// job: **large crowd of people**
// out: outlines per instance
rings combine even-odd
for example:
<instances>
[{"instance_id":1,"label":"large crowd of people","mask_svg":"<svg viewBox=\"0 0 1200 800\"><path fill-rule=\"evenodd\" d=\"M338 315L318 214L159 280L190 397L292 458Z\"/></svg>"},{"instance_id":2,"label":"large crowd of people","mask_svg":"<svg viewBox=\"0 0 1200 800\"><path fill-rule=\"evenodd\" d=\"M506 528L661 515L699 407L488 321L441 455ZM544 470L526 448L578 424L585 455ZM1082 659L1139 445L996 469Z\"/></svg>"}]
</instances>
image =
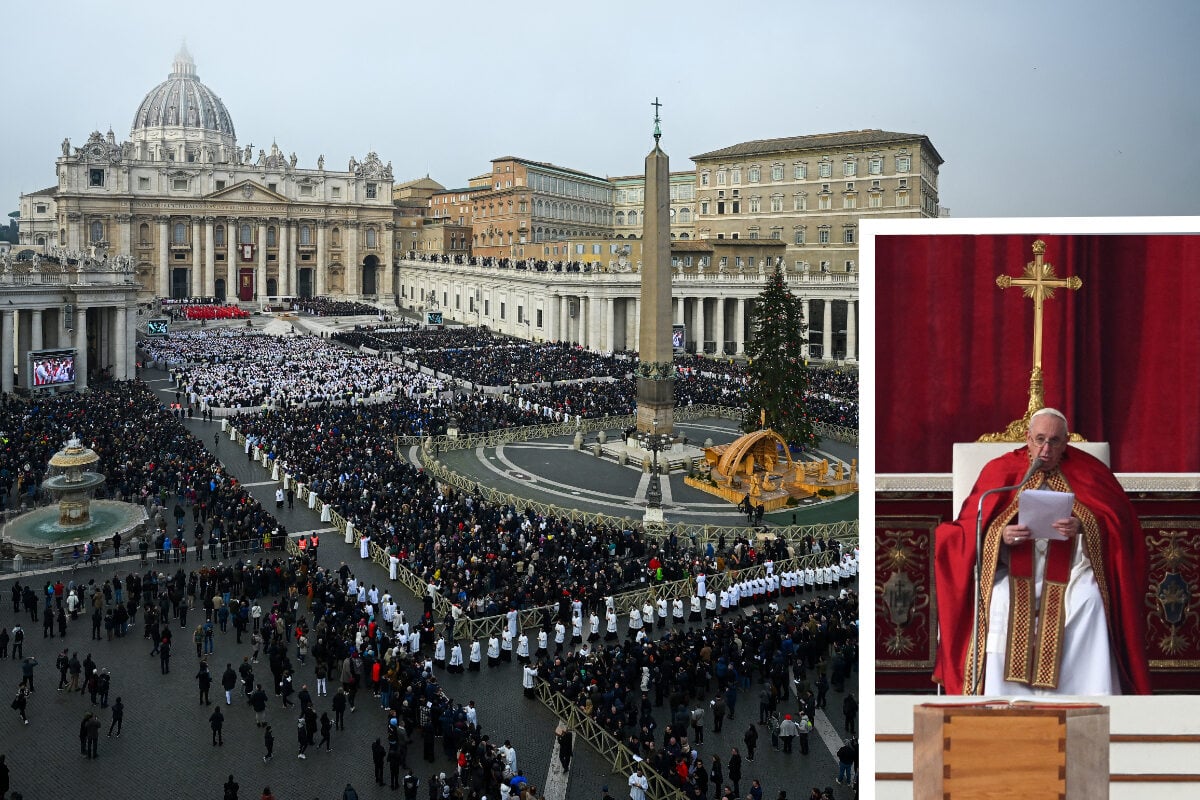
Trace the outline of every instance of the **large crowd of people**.
<instances>
[{"instance_id":1,"label":"large crowd of people","mask_svg":"<svg viewBox=\"0 0 1200 800\"><path fill-rule=\"evenodd\" d=\"M309 297L305 298L295 298L292 302L293 309L318 317L377 316L382 320L386 315L377 307L356 301L338 300L326 297Z\"/></svg>"}]
</instances>

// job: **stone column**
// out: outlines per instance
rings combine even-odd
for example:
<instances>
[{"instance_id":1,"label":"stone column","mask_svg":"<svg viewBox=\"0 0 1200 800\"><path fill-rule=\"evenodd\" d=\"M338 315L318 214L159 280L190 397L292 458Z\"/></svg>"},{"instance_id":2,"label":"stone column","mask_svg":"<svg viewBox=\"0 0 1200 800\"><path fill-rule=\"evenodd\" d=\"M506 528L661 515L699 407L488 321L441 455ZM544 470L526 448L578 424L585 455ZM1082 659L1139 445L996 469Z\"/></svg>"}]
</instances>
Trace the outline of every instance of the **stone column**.
<instances>
[{"instance_id":1,"label":"stone column","mask_svg":"<svg viewBox=\"0 0 1200 800\"><path fill-rule=\"evenodd\" d=\"M852 299L847 302L847 339L845 359L857 361L856 320L856 315L855 304Z\"/></svg>"},{"instance_id":2,"label":"stone column","mask_svg":"<svg viewBox=\"0 0 1200 800\"><path fill-rule=\"evenodd\" d=\"M725 304L723 298L717 297L715 300L714 337L716 341L716 355L721 356L725 355L725 348L724 344L725 334Z\"/></svg>"},{"instance_id":3,"label":"stone column","mask_svg":"<svg viewBox=\"0 0 1200 800\"><path fill-rule=\"evenodd\" d=\"M554 295L548 295L547 300L547 313L548 317L547 324L547 340L553 342L559 340L560 336L559 332L560 328L560 309L561 297Z\"/></svg>"},{"instance_id":4,"label":"stone column","mask_svg":"<svg viewBox=\"0 0 1200 800\"><path fill-rule=\"evenodd\" d=\"M287 295L290 246L289 241L290 220L280 220L278 227L277 250L277 281L276 294L281 297Z\"/></svg>"},{"instance_id":5,"label":"stone column","mask_svg":"<svg viewBox=\"0 0 1200 800\"><path fill-rule=\"evenodd\" d=\"M632 308L633 320L634 341L632 348L626 347L632 349L640 353L641 317L641 299L638 297L631 300L630 307Z\"/></svg>"},{"instance_id":6,"label":"stone column","mask_svg":"<svg viewBox=\"0 0 1200 800\"><path fill-rule=\"evenodd\" d=\"M346 226L345 272L346 278L344 283L346 296L357 296L361 294L360 281L358 247L359 224L357 220L350 220Z\"/></svg>"},{"instance_id":7,"label":"stone column","mask_svg":"<svg viewBox=\"0 0 1200 800\"><path fill-rule=\"evenodd\" d=\"M297 295L298 285L299 254L298 247L300 230L298 221L293 220L290 224L289 245L289 256L287 273L287 296L293 296Z\"/></svg>"},{"instance_id":8,"label":"stone column","mask_svg":"<svg viewBox=\"0 0 1200 800\"><path fill-rule=\"evenodd\" d=\"M31 348L31 316L28 310L18 309L16 313L15 324L15 332L17 343L15 361L18 377L18 385L24 385L25 377L25 369L28 364L28 353Z\"/></svg>"},{"instance_id":9,"label":"stone column","mask_svg":"<svg viewBox=\"0 0 1200 800\"><path fill-rule=\"evenodd\" d=\"M812 325L811 308L811 300L807 298L802 298L801 303L803 314L804 323L810 330ZM802 355L805 360L809 359L810 351L810 340L809 331L806 331L803 338L802 347Z\"/></svg>"},{"instance_id":10,"label":"stone column","mask_svg":"<svg viewBox=\"0 0 1200 800\"><path fill-rule=\"evenodd\" d=\"M735 353L739 355L744 354L745 350L745 311L747 302L745 298L740 298L736 300L735 313Z\"/></svg>"},{"instance_id":11,"label":"stone column","mask_svg":"<svg viewBox=\"0 0 1200 800\"><path fill-rule=\"evenodd\" d=\"M170 270L171 272L169 245L169 233L168 228L169 220L168 216L156 216L155 220L157 224L158 246L158 295L164 298L170 298Z\"/></svg>"},{"instance_id":12,"label":"stone column","mask_svg":"<svg viewBox=\"0 0 1200 800\"><path fill-rule=\"evenodd\" d=\"M131 231L132 215L128 214L117 214L116 219L118 226L118 253L121 255L132 256L131 239Z\"/></svg>"},{"instance_id":13,"label":"stone column","mask_svg":"<svg viewBox=\"0 0 1200 800\"><path fill-rule=\"evenodd\" d=\"M824 305L823 324L822 358L827 361L832 359L832 303L828 298L822 301Z\"/></svg>"},{"instance_id":14,"label":"stone column","mask_svg":"<svg viewBox=\"0 0 1200 800\"><path fill-rule=\"evenodd\" d=\"M191 297L202 297L204 282L204 277L202 269L201 234L201 227L202 219L198 217L192 217L191 223L191 239L190 244L192 252Z\"/></svg>"},{"instance_id":15,"label":"stone column","mask_svg":"<svg viewBox=\"0 0 1200 800\"><path fill-rule=\"evenodd\" d=\"M695 299L694 312L696 351L698 355L704 353L705 331L705 297L701 296Z\"/></svg>"},{"instance_id":16,"label":"stone column","mask_svg":"<svg viewBox=\"0 0 1200 800\"><path fill-rule=\"evenodd\" d=\"M673 299L674 311L674 318L675 324L684 324L685 318L685 298L681 297L677 297Z\"/></svg>"},{"instance_id":17,"label":"stone column","mask_svg":"<svg viewBox=\"0 0 1200 800\"><path fill-rule=\"evenodd\" d=\"M236 302L238 286L237 279L240 254L239 239L239 227L237 218L230 217L226 219L226 234L225 238L226 256L226 302Z\"/></svg>"},{"instance_id":18,"label":"stone column","mask_svg":"<svg viewBox=\"0 0 1200 800\"><path fill-rule=\"evenodd\" d=\"M615 351L617 338L615 334L616 316L615 308L616 300L612 298L605 299L607 333L605 341L606 345L604 349L609 352Z\"/></svg>"},{"instance_id":19,"label":"stone column","mask_svg":"<svg viewBox=\"0 0 1200 800\"><path fill-rule=\"evenodd\" d=\"M127 309L123 304L114 308L115 328L114 349L115 353L114 364L114 380L125 380L129 378L129 366L130 362ZM211 231L211 224L208 229Z\"/></svg>"},{"instance_id":20,"label":"stone column","mask_svg":"<svg viewBox=\"0 0 1200 800\"><path fill-rule=\"evenodd\" d=\"M585 349L589 348L588 334L589 320L590 317L589 300L586 296L580 295L578 299L579 314L578 319L578 343Z\"/></svg>"},{"instance_id":21,"label":"stone column","mask_svg":"<svg viewBox=\"0 0 1200 800\"><path fill-rule=\"evenodd\" d=\"M30 350L39 350L44 347L43 340L43 310L36 309L31 312L31 327Z\"/></svg>"},{"instance_id":22,"label":"stone column","mask_svg":"<svg viewBox=\"0 0 1200 800\"><path fill-rule=\"evenodd\" d=\"M203 289L204 295L210 298L215 297L215 241L214 226L215 218L207 215L204 219L204 268Z\"/></svg>"},{"instance_id":23,"label":"stone column","mask_svg":"<svg viewBox=\"0 0 1200 800\"><path fill-rule=\"evenodd\" d=\"M559 341L571 341L570 330L570 322L569 309L571 299L569 295L565 295L560 298L560 306L559 310L560 316Z\"/></svg>"},{"instance_id":24,"label":"stone column","mask_svg":"<svg viewBox=\"0 0 1200 800\"><path fill-rule=\"evenodd\" d=\"M83 222L83 217L81 212L68 212L66 216L67 218L67 241L65 245L70 248L76 250L81 249L82 243L81 231Z\"/></svg>"},{"instance_id":25,"label":"stone column","mask_svg":"<svg viewBox=\"0 0 1200 800\"><path fill-rule=\"evenodd\" d=\"M0 322L0 391L11 393L14 387L14 365L13 361L15 330L15 310L4 310Z\"/></svg>"},{"instance_id":26,"label":"stone column","mask_svg":"<svg viewBox=\"0 0 1200 800\"><path fill-rule=\"evenodd\" d=\"M382 271L382 276L377 275L377 290L381 300L385 300L389 303L395 303L394 274L394 251L395 223L390 221L385 223L383 235L383 255L381 259L381 264L377 269Z\"/></svg>"},{"instance_id":27,"label":"stone column","mask_svg":"<svg viewBox=\"0 0 1200 800\"><path fill-rule=\"evenodd\" d=\"M315 283L314 292L316 296L326 296L326 239L327 221L320 220L315 223L317 232Z\"/></svg>"},{"instance_id":28,"label":"stone column","mask_svg":"<svg viewBox=\"0 0 1200 800\"><path fill-rule=\"evenodd\" d=\"M267 219L259 217L258 224L258 234L257 238L258 256L254 296L260 303L264 302L266 297Z\"/></svg>"},{"instance_id":29,"label":"stone column","mask_svg":"<svg viewBox=\"0 0 1200 800\"><path fill-rule=\"evenodd\" d=\"M75 361L76 379L76 391L82 391L88 388L87 376L88 368L87 337L87 309L77 306L75 312L75 337L74 346L77 352Z\"/></svg>"}]
</instances>

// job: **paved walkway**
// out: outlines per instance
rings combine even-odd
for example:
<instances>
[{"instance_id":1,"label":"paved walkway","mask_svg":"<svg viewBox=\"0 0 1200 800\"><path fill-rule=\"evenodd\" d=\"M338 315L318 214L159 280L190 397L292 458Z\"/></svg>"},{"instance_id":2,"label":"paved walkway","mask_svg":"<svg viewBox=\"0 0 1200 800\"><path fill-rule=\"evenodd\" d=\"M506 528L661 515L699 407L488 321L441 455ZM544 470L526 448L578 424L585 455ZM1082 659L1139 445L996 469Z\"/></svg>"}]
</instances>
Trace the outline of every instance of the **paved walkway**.
<instances>
[{"instance_id":1,"label":"paved walkway","mask_svg":"<svg viewBox=\"0 0 1200 800\"><path fill-rule=\"evenodd\" d=\"M354 714L348 714L346 731L334 733L332 754L311 752L305 761L295 759L294 714L275 701L267 710L276 738L276 759L264 765L261 731L253 725L253 711L238 701L225 711L224 747L211 746L207 707L196 706L196 660L188 636L179 637L168 675L160 674L159 661L138 631L115 641L90 640L90 624L82 620L70 625L65 639L43 639L41 625L13 612L8 598L13 579L0 580L0 623L9 627L20 620L26 628L25 654L37 657L36 692L30 699L28 727L8 708L0 716L0 748L12 773L12 788L30 798L81 796L128 799L222 798L221 786L231 772L241 784L241 798L256 798L268 784L280 800L336 800L347 782L352 782L361 798L400 796L373 783L369 745L386 731L383 715L365 696ZM518 751L520 767L536 786L544 786L551 769L556 718L538 702L522 697L520 665L514 664L480 672L438 676L450 696L460 703L475 699L482 728L494 741L510 739ZM65 646L113 672L111 698L122 697L126 709L124 731L118 739L101 738L98 760L87 760L76 750L78 727L85 712L92 709L86 695L56 692L55 655ZM757 776L768 800L785 788L790 798L806 797L811 786L835 785L836 761L829 748L815 742L810 757L772 752L764 730L758 760L745 766L743 788ZM606 784L615 798L627 797L626 776L613 774L595 751L577 738L570 773L551 781L555 796L569 800L596 800ZM243 451L224 436L216 444L217 454L267 508L274 508L274 484L263 467L248 463ZM387 584L386 572L372 563L360 561L356 549L332 535L324 535L319 553L322 564L336 568L343 560L368 581ZM725 760L733 746L739 747L751 704L719 735L708 731L701 751L708 762L717 753ZM231 625L229 634L217 634L216 654L209 661L218 676L227 662L238 663L251 652L248 643L237 646ZM317 514L299 506L277 513L291 533L323 529ZM430 765L420 761L420 746L409 748L423 785L431 773L452 770L452 764L440 758ZM19 664L10 659L0 661L0 684L14 691L20 677ZM398 584L393 592L411 619L420 613L420 604ZM187 424L211 448L219 423L193 422ZM123 574L137 566L136 559L103 564L104 575ZM19 579L39 587L60 574L69 579L68 570ZM298 683L314 684L311 661L298 669ZM317 713L329 709L328 698L316 698ZM840 707L841 695L830 692L830 707ZM166 382L155 382L154 387L173 397ZM103 731L109 728L109 711L102 709ZM84 582L97 577L81 571L75 578ZM848 790L837 786L837 800L848 796ZM828 733L834 729L819 718L819 726ZM858 692L856 672L848 689Z\"/></svg>"}]
</instances>

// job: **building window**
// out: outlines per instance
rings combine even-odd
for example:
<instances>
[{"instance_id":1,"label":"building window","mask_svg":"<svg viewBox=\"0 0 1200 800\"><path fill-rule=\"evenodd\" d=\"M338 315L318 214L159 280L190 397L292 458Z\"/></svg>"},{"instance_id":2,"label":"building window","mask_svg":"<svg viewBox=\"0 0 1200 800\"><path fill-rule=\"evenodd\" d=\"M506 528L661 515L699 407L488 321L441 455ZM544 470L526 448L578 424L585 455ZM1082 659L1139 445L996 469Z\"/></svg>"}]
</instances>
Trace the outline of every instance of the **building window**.
<instances>
[{"instance_id":1,"label":"building window","mask_svg":"<svg viewBox=\"0 0 1200 800\"><path fill-rule=\"evenodd\" d=\"M731 183L735 185L741 185L741 171L740 167L738 168L733 168L731 171Z\"/></svg>"},{"instance_id":2,"label":"building window","mask_svg":"<svg viewBox=\"0 0 1200 800\"><path fill-rule=\"evenodd\" d=\"M896 206L907 206L909 203L909 195L908 191L897 191L896 196Z\"/></svg>"},{"instance_id":3,"label":"building window","mask_svg":"<svg viewBox=\"0 0 1200 800\"><path fill-rule=\"evenodd\" d=\"M368 228L366 234L366 245L368 249L375 249L377 246L377 234L376 230L372 228Z\"/></svg>"},{"instance_id":4,"label":"building window","mask_svg":"<svg viewBox=\"0 0 1200 800\"><path fill-rule=\"evenodd\" d=\"M144 246L150 245L150 226L146 223L142 223L139 227L139 243Z\"/></svg>"},{"instance_id":5,"label":"building window","mask_svg":"<svg viewBox=\"0 0 1200 800\"><path fill-rule=\"evenodd\" d=\"M313 186L305 184L299 187L299 192L300 196L305 197L313 197Z\"/></svg>"},{"instance_id":6,"label":"building window","mask_svg":"<svg viewBox=\"0 0 1200 800\"><path fill-rule=\"evenodd\" d=\"M853 160L848 160L843 162L843 173L844 177L852 177L856 176L857 168L857 163Z\"/></svg>"},{"instance_id":7,"label":"building window","mask_svg":"<svg viewBox=\"0 0 1200 800\"><path fill-rule=\"evenodd\" d=\"M794 244L799 245L805 245L805 229L801 227L794 229Z\"/></svg>"},{"instance_id":8,"label":"building window","mask_svg":"<svg viewBox=\"0 0 1200 800\"><path fill-rule=\"evenodd\" d=\"M874 192L869 195L869 208L878 208L882 207L882 192Z\"/></svg>"},{"instance_id":9,"label":"building window","mask_svg":"<svg viewBox=\"0 0 1200 800\"><path fill-rule=\"evenodd\" d=\"M501 302L499 308L499 317L502 321L506 316L506 304L503 302Z\"/></svg>"},{"instance_id":10,"label":"building window","mask_svg":"<svg viewBox=\"0 0 1200 800\"><path fill-rule=\"evenodd\" d=\"M775 195L771 197L771 203L770 210L773 212L783 212L783 195Z\"/></svg>"},{"instance_id":11,"label":"building window","mask_svg":"<svg viewBox=\"0 0 1200 800\"><path fill-rule=\"evenodd\" d=\"M217 226L214 230L214 246L221 247L225 246L225 230L224 226Z\"/></svg>"},{"instance_id":12,"label":"building window","mask_svg":"<svg viewBox=\"0 0 1200 800\"><path fill-rule=\"evenodd\" d=\"M822 161L819 166L819 176L822 178L830 178L832 175L832 163L828 161Z\"/></svg>"},{"instance_id":13,"label":"building window","mask_svg":"<svg viewBox=\"0 0 1200 800\"><path fill-rule=\"evenodd\" d=\"M761 171L759 167L755 166L748 169L748 178L750 183L759 183L761 178Z\"/></svg>"},{"instance_id":14,"label":"building window","mask_svg":"<svg viewBox=\"0 0 1200 800\"><path fill-rule=\"evenodd\" d=\"M773 240L782 240L782 228L776 227L772 227L770 238Z\"/></svg>"},{"instance_id":15,"label":"building window","mask_svg":"<svg viewBox=\"0 0 1200 800\"><path fill-rule=\"evenodd\" d=\"M908 187L908 178L900 178L898 182L899 188L904 189Z\"/></svg>"},{"instance_id":16,"label":"building window","mask_svg":"<svg viewBox=\"0 0 1200 800\"><path fill-rule=\"evenodd\" d=\"M89 169L89 186L94 187L100 187L104 186L104 181L105 175L103 169Z\"/></svg>"},{"instance_id":17,"label":"building window","mask_svg":"<svg viewBox=\"0 0 1200 800\"><path fill-rule=\"evenodd\" d=\"M721 186L726 185L727 174L725 170L719 170L717 173L717 185Z\"/></svg>"},{"instance_id":18,"label":"building window","mask_svg":"<svg viewBox=\"0 0 1200 800\"><path fill-rule=\"evenodd\" d=\"M911 170L911 157L907 155L898 155L896 158L896 171L906 173Z\"/></svg>"},{"instance_id":19,"label":"building window","mask_svg":"<svg viewBox=\"0 0 1200 800\"><path fill-rule=\"evenodd\" d=\"M536 327L540 329L543 327L543 309L536 309Z\"/></svg>"},{"instance_id":20,"label":"building window","mask_svg":"<svg viewBox=\"0 0 1200 800\"><path fill-rule=\"evenodd\" d=\"M849 209L853 209L857 208L857 196L854 194L846 194L843 199L844 208Z\"/></svg>"},{"instance_id":21,"label":"building window","mask_svg":"<svg viewBox=\"0 0 1200 800\"><path fill-rule=\"evenodd\" d=\"M150 177L138 177L138 189L141 191L149 191L151 187Z\"/></svg>"},{"instance_id":22,"label":"building window","mask_svg":"<svg viewBox=\"0 0 1200 800\"><path fill-rule=\"evenodd\" d=\"M700 205L700 213L703 215L708 215L710 212L709 207L710 205L708 201L702 201Z\"/></svg>"},{"instance_id":23,"label":"building window","mask_svg":"<svg viewBox=\"0 0 1200 800\"><path fill-rule=\"evenodd\" d=\"M721 269L727 268L728 264L728 256L721 256L720 259L719 265Z\"/></svg>"},{"instance_id":24,"label":"building window","mask_svg":"<svg viewBox=\"0 0 1200 800\"><path fill-rule=\"evenodd\" d=\"M181 222L176 222L173 228L173 244L178 245L186 244L187 240L186 235L186 225Z\"/></svg>"},{"instance_id":25,"label":"building window","mask_svg":"<svg viewBox=\"0 0 1200 800\"><path fill-rule=\"evenodd\" d=\"M807 199L805 194L799 193L793 196L793 206L795 211L803 211L807 210Z\"/></svg>"},{"instance_id":26,"label":"building window","mask_svg":"<svg viewBox=\"0 0 1200 800\"><path fill-rule=\"evenodd\" d=\"M783 180L783 173L784 169L782 164L772 165L771 174L772 181L779 181Z\"/></svg>"},{"instance_id":27,"label":"building window","mask_svg":"<svg viewBox=\"0 0 1200 800\"><path fill-rule=\"evenodd\" d=\"M819 229L818 236L818 244L829 244L830 240L830 231L828 227L823 227Z\"/></svg>"},{"instance_id":28,"label":"building window","mask_svg":"<svg viewBox=\"0 0 1200 800\"><path fill-rule=\"evenodd\" d=\"M880 157L869 158L868 167L869 174L874 175L878 175L882 174L882 165L883 159Z\"/></svg>"},{"instance_id":29,"label":"building window","mask_svg":"<svg viewBox=\"0 0 1200 800\"><path fill-rule=\"evenodd\" d=\"M749 209L750 213L760 213L761 209L761 198L757 197L750 198L749 204Z\"/></svg>"},{"instance_id":30,"label":"building window","mask_svg":"<svg viewBox=\"0 0 1200 800\"><path fill-rule=\"evenodd\" d=\"M226 180L215 180L215 186L216 190L222 190L226 188Z\"/></svg>"},{"instance_id":31,"label":"building window","mask_svg":"<svg viewBox=\"0 0 1200 800\"><path fill-rule=\"evenodd\" d=\"M632 226L638 224L638 212L631 210L628 214L628 224Z\"/></svg>"},{"instance_id":32,"label":"building window","mask_svg":"<svg viewBox=\"0 0 1200 800\"><path fill-rule=\"evenodd\" d=\"M700 186L710 186L710 174L707 170L701 173L700 180Z\"/></svg>"},{"instance_id":33,"label":"building window","mask_svg":"<svg viewBox=\"0 0 1200 800\"><path fill-rule=\"evenodd\" d=\"M248 244L252 243L252 230L250 225L245 224L240 227L240 244Z\"/></svg>"},{"instance_id":34,"label":"building window","mask_svg":"<svg viewBox=\"0 0 1200 800\"><path fill-rule=\"evenodd\" d=\"M830 195L823 195L819 196L819 210L831 210L831 203L832 199Z\"/></svg>"},{"instance_id":35,"label":"building window","mask_svg":"<svg viewBox=\"0 0 1200 800\"><path fill-rule=\"evenodd\" d=\"M759 237L759 228L751 228L748 232L748 238L756 241Z\"/></svg>"},{"instance_id":36,"label":"building window","mask_svg":"<svg viewBox=\"0 0 1200 800\"><path fill-rule=\"evenodd\" d=\"M187 191L188 187L188 178L174 178L172 181L172 189L175 191Z\"/></svg>"},{"instance_id":37,"label":"building window","mask_svg":"<svg viewBox=\"0 0 1200 800\"><path fill-rule=\"evenodd\" d=\"M300 228L300 245L312 245L312 237L311 235L312 231L311 226L307 225L302 225Z\"/></svg>"},{"instance_id":38,"label":"building window","mask_svg":"<svg viewBox=\"0 0 1200 800\"><path fill-rule=\"evenodd\" d=\"M679 222L682 224L691 223L691 213L690 208L684 207L679 210Z\"/></svg>"},{"instance_id":39,"label":"building window","mask_svg":"<svg viewBox=\"0 0 1200 800\"><path fill-rule=\"evenodd\" d=\"M793 180L803 180L807 179L807 167L806 163L798 163L794 164L793 175Z\"/></svg>"},{"instance_id":40,"label":"building window","mask_svg":"<svg viewBox=\"0 0 1200 800\"><path fill-rule=\"evenodd\" d=\"M845 272L849 273L853 272L853 268L854 262L851 260L846 260L845 263Z\"/></svg>"},{"instance_id":41,"label":"building window","mask_svg":"<svg viewBox=\"0 0 1200 800\"><path fill-rule=\"evenodd\" d=\"M341 187L336 186L331 188L331 199L341 199Z\"/></svg>"},{"instance_id":42,"label":"building window","mask_svg":"<svg viewBox=\"0 0 1200 800\"><path fill-rule=\"evenodd\" d=\"M94 243L103 241L103 224L99 221L93 221L90 226L90 241Z\"/></svg>"},{"instance_id":43,"label":"building window","mask_svg":"<svg viewBox=\"0 0 1200 800\"><path fill-rule=\"evenodd\" d=\"M855 244L855 229L852 227L848 227L844 229L843 236L843 243L850 245Z\"/></svg>"},{"instance_id":44,"label":"building window","mask_svg":"<svg viewBox=\"0 0 1200 800\"><path fill-rule=\"evenodd\" d=\"M625 224L625 213L622 211L617 211L615 217L615 224L620 226Z\"/></svg>"},{"instance_id":45,"label":"building window","mask_svg":"<svg viewBox=\"0 0 1200 800\"><path fill-rule=\"evenodd\" d=\"M366 195L367 199L377 199L377 183L366 183Z\"/></svg>"}]
</instances>

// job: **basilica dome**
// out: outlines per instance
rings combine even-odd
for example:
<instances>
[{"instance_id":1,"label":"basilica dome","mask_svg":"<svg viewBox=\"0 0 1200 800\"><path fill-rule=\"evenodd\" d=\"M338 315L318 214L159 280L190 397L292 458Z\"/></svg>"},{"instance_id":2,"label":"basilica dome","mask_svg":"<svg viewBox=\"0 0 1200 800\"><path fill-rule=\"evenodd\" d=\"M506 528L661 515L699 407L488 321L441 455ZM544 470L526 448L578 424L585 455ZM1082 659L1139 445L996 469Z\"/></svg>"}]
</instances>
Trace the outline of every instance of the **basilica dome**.
<instances>
[{"instance_id":1,"label":"basilica dome","mask_svg":"<svg viewBox=\"0 0 1200 800\"><path fill-rule=\"evenodd\" d=\"M133 139L138 140L152 131L160 131L165 128L214 134L231 143L236 137L231 117L223 101L197 77L194 62L186 47L182 47L175 58L169 78L150 91L139 106L132 127Z\"/></svg>"}]
</instances>

